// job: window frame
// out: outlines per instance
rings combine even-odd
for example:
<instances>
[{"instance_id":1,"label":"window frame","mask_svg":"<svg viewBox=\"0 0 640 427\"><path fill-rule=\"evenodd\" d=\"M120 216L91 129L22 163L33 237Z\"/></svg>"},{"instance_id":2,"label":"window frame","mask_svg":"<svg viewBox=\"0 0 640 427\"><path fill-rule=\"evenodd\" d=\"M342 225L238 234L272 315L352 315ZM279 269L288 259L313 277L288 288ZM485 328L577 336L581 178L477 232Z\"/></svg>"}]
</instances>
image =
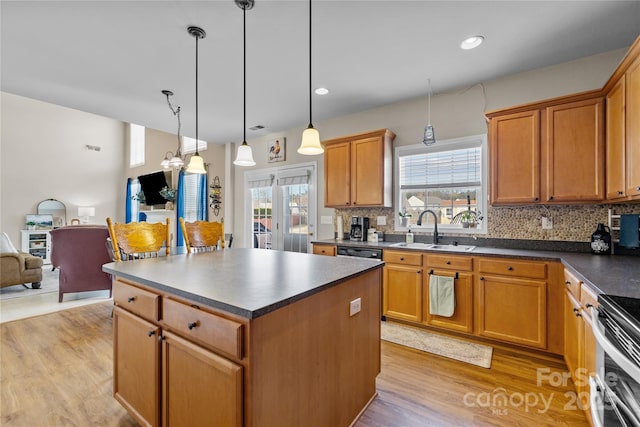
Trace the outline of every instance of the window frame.
<instances>
[{"instance_id":1,"label":"window frame","mask_svg":"<svg viewBox=\"0 0 640 427\"><path fill-rule=\"evenodd\" d=\"M400 185L400 157L417 154L433 153L480 146L481 150L480 171L480 193L476 201L476 209L484 219L478 223L475 228L464 228L460 225L438 224L438 231L459 234L487 234L488 211L488 166L487 159L488 141L486 133L437 141L435 145L427 146L420 144L408 145L395 147L394 154L394 231L405 232L410 228L415 232L434 232L434 227L432 223L421 226L416 226L415 221L408 227L401 227L398 213L402 205Z\"/></svg>"},{"instance_id":2,"label":"window frame","mask_svg":"<svg viewBox=\"0 0 640 427\"><path fill-rule=\"evenodd\" d=\"M129 164L130 168L137 167L145 165L146 157L145 159L146 143L146 127L132 123L129 123Z\"/></svg>"}]
</instances>

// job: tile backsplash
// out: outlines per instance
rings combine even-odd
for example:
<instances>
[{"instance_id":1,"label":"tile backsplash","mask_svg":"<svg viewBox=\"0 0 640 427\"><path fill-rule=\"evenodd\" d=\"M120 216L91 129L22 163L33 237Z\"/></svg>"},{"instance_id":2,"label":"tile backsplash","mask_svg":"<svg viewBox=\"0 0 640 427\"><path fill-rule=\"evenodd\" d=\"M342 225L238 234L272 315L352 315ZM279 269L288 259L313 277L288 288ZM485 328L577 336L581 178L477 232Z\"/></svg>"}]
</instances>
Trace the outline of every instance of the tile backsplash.
<instances>
[{"instance_id":1,"label":"tile backsplash","mask_svg":"<svg viewBox=\"0 0 640 427\"><path fill-rule=\"evenodd\" d=\"M488 228L487 238L564 241L589 242L598 223L608 224L608 210L612 209L617 214L640 213L640 204L601 204L597 205L556 205L521 207L489 207L486 217ZM370 218L371 226L386 233L394 233L394 221L400 221L394 208L354 208L352 209L335 209L335 216L342 216L345 233L349 230L350 216L364 216ZM544 215L553 219L553 229L542 229L541 219ZM382 226L377 225L376 220L378 216L386 216L386 225Z\"/></svg>"}]
</instances>

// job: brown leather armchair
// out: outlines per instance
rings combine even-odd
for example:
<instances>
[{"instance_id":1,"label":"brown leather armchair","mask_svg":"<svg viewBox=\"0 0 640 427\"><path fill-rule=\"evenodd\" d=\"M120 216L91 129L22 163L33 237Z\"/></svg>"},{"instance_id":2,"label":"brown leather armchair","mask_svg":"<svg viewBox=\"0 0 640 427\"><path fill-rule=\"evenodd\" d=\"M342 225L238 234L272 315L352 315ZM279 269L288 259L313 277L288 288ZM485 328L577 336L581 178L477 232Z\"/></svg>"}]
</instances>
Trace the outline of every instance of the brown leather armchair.
<instances>
[{"instance_id":1,"label":"brown leather armchair","mask_svg":"<svg viewBox=\"0 0 640 427\"><path fill-rule=\"evenodd\" d=\"M0 254L0 288L21 284L31 283L31 286L34 290L40 288L42 279L42 269L43 261L41 258L22 252L4 252Z\"/></svg>"},{"instance_id":2,"label":"brown leather armchair","mask_svg":"<svg viewBox=\"0 0 640 427\"><path fill-rule=\"evenodd\" d=\"M62 227L51 231L52 252L51 257L53 267L59 268L59 302L62 302L64 293L71 293L104 290L109 290L111 297L112 284L110 275L102 271L102 265L111 262L106 246L106 241L109 236L109 232L107 226L93 225L79 225Z\"/></svg>"}]
</instances>

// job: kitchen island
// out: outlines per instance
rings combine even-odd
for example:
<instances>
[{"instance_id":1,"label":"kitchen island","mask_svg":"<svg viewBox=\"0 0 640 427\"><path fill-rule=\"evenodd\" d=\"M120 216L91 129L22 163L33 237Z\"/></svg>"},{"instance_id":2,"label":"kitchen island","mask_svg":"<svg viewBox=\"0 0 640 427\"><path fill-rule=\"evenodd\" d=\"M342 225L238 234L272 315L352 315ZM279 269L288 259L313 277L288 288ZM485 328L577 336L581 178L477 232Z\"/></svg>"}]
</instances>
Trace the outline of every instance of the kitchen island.
<instances>
[{"instance_id":1,"label":"kitchen island","mask_svg":"<svg viewBox=\"0 0 640 427\"><path fill-rule=\"evenodd\" d=\"M114 396L141 425L329 426L349 426L376 395L375 380L380 370L380 333L382 261L341 258L255 249L230 249L222 251L107 264L102 269L114 277Z\"/></svg>"}]
</instances>

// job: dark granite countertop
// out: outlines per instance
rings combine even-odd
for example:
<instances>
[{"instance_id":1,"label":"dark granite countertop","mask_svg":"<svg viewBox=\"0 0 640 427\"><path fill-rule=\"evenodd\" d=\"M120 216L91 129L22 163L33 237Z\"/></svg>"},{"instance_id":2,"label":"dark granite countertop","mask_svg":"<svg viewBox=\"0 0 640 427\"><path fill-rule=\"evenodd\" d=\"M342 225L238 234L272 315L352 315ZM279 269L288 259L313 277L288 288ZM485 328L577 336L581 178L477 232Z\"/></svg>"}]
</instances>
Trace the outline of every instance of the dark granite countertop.
<instances>
[{"instance_id":1,"label":"dark granite countertop","mask_svg":"<svg viewBox=\"0 0 640 427\"><path fill-rule=\"evenodd\" d=\"M398 241L389 241L374 243L352 241L348 240L339 241L331 239L311 242L315 244L325 244L383 249L410 250L437 253L449 253L468 256L490 256L553 261L560 262L595 291L600 293L623 296L640 299L640 257L626 255L596 255L589 253L583 253L563 251L518 249L483 246L478 245L472 252L448 252L437 250L403 248L391 246ZM464 244L474 245L474 241L464 241Z\"/></svg>"},{"instance_id":2,"label":"dark granite countertop","mask_svg":"<svg viewBox=\"0 0 640 427\"><path fill-rule=\"evenodd\" d=\"M255 318L304 298L359 274L382 266L383 262L375 260L320 256L271 250L238 248L208 253L162 257L129 262L117 262L105 264L102 271L178 296L251 319Z\"/></svg>"}]
</instances>

